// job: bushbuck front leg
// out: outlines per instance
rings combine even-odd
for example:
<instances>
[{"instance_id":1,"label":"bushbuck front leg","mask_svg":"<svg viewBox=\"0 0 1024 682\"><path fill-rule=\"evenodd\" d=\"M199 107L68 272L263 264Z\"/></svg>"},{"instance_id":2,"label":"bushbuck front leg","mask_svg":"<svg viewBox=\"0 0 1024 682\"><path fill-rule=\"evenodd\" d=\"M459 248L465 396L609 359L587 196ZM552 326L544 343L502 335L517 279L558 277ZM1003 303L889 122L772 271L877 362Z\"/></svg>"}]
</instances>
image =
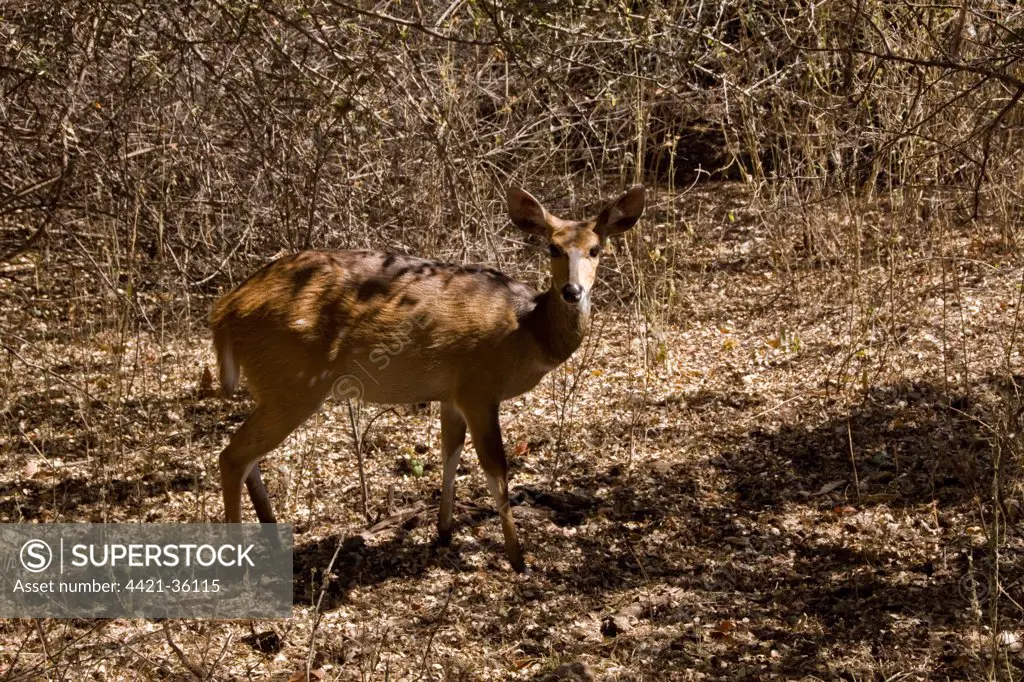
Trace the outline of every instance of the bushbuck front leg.
<instances>
[{"instance_id":1,"label":"bushbuck front leg","mask_svg":"<svg viewBox=\"0 0 1024 682\"><path fill-rule=\"evenodd\" d=\"M441 424L443 471L443 477L438 524L438 543L443 546L450 544L452 532L455 480L464 445L467 428L466 421L452 402L442 402L441 407Z\"/></svg>"},{"instance_id":2,"label":"bushbuck front leg","mask_svg":"<svg viewBox=\"0 0 1024 682\"><path fill-rule=\"evenodd\" d=\"M499 420L498 404L469 409L463 407L462 412L467 422L477 454L500 518L507 555L512 566L518 572L525 572L525 564L516 531L508 496L508 465L504 450Z\"/></svg>"}]
</instances>

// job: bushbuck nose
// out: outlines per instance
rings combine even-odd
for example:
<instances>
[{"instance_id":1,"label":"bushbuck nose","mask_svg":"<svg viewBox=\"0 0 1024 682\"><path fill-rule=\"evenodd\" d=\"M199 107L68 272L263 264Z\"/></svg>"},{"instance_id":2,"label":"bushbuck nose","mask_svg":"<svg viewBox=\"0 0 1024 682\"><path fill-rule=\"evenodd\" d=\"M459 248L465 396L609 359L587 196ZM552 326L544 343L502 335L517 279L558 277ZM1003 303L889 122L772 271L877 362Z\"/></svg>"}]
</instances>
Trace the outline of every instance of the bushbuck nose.
<instances>
[{"instance_id":1,"label":"bushbuck nose","mask_svg":"<svg viewBox=\"0 0 1024 682\"><path fill-rule=\"evenodd\" d=\"M582 296L582 288L576 284L568 283L561 290L564 300L571 303L578 303Z\"/></svg>"}]
</instances>

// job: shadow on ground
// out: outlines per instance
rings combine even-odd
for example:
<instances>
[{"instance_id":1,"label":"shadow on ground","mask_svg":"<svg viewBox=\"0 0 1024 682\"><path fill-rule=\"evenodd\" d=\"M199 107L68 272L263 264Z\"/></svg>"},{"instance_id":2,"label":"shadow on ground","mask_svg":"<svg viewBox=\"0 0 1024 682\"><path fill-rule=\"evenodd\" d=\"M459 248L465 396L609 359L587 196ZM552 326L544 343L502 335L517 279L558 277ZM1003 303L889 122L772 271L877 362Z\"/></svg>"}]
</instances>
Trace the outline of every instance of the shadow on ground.
<instances>
[{"instance_id":1,"label":"shadow on ground","mask_svg":"<svg viewBox=\"0 0 1024 682\"><path fill-rule=\"evenodd\" d=\"M615 466L575 474L564 486L575 490L574 508L560 508L558 492L537 490L520 491L517 518L527 517L525 506L543 510L554 526L575 526L580 532L566 536L534 529L532 593L571 593L614 616L615 607L605 606L607 595L661 590L673 598L630 612L636 631L606 638L607 646L624 646L647 631L676 633L646 640L656 651L650 673L667 675L681 669L696 670L714 678L770 674L853 679L878 660L902 670L923 670L955 680L973 676L985 668L981 650L964 635L981 622L975 609L991 604L992 569L985 547L964 534L964 525L987 505L996 452L991 426L1005 421L1004 385L994 378L979 382L966 394L949 397L942 387L925 384L885 387L869 392L857 408L814 424L799 419L771 432L759 430L733 434L725 448L708 443L706 459L638 466L628 473ZM344 546L335 563L323 607L336 608L353 586L376 584L392 579L417 579L433 566L466 571L457 546L441 557L431 544L411 542L401 530L382 543ZM1012 536L1005 545L999 568L1003 625L1011 630L1024 615L1024 546ZM296 601L311 601L338 542L335 537L296 550ZM523 652L542 655L550 645L539 636L521 632ZM500 561L501 547L489 547ZM1019 473L1006 470L1007 482Z\"/></svg>"},{"instance_id":2,"label":"shadow on ground","mask_svg":"<svg viewBox=\"0 0 1024 682\"><path fill-rule=\"evenodd\" d=\"M966 635L981 623L973 609L987 607L994 598L993 568L985 546L967 531L981 512L992 515L991 489L998 446L998 426L1016 418L1006 407L1009 385L992 376L953 396L939 384L892 385L869 391L855 408L824 418L793 414L777 430L746 429L732 412L759 409L742 403L730 413L736 429L690 446L695 456L635 465L631 470L605 462L572 468L558 491L515 486L516 516L527 529L533 576L521 592L524 610L556 605L549 617L563 625L582 613L558 610L558 595L571 595L588 610L614 615L625 595L653 595L661 599L630 613L632 630L607 635L603 642L561 643L562 654L584 656L596 650L643 645L654 656L648 670L656 677L686 668L713 678L765 675L860 679L870 661L955 679L976 676L986 665L977 643ZM397 525L367 542L353 536L339 545L339 536L299 542L295 550L295 602L333 610L343 604L350 589L398 580L417 581L436 568L457 572L479 570L468 558L465 528L494 521L492 512L463 508L458 515L459 532L450 550L410 537L411 523ZM30 478L0 487L0 516L39 521L41 509L59 510L62 516L87 520L97 502L134 507L143 499L193 487L205 474L197 464L125 480L89 481L71 477L49 484ZM1001 627L1015 629L1024 615L1024 548L1011 525L999 564ZM527 655L547 655L552 645L541 632L495 630L493 638L516 637ZM725 410L731 397L706 390L686 409ZM647 434L665 451L678 446L685 433L668 428ZM493 541L477 551L489 552L488 571L508 571L501 547ZM85 432L70 406L60 415L72 436ZM1019 462L1007 456L1002 481L1019 481ZM433 525L436 510L428 507L415 521ZM149 405L148 412L163 412L164 405Z\"/></svg>"}]
</instances>

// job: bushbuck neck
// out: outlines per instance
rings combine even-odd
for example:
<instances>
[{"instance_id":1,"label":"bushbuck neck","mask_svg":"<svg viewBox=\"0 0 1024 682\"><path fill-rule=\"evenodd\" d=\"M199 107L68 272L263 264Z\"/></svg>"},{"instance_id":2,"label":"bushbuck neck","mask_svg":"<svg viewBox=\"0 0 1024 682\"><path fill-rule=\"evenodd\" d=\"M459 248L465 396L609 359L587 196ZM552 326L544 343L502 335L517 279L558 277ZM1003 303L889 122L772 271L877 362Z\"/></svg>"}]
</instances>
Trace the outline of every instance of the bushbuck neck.
<instances>
[{"instance_id":1,"label":"bushbuck neck","mask_svg":"<svg viewBox=\"0 0 1024 682\"><path fill-rule=\"evenodd\" d=\"M536 306L527 317L525 322L545 351L554 366L560 365L578 349L589 328L590 320L590 307L589 300L583 301L578 305L567 304L563 299L561 292L552 287L535 297Z\"/></svg>"}]
</instances>

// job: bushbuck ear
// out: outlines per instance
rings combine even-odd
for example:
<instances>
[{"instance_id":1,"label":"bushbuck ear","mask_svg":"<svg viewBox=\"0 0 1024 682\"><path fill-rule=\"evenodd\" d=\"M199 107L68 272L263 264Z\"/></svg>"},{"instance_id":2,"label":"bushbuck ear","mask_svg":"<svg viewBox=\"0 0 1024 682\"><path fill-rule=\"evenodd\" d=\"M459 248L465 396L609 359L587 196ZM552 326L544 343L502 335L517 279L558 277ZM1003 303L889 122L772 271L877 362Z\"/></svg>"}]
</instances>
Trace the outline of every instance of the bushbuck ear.
<instances>
[{"instance_id":1,"label":"bushbuck ear","mask_svg":"<svg viewBox=\"0 0 1024 682\"><path fill-rule=\"evenodd\" d=\"M611 236L627 231L635 225L644 212L645 206L645 187L639 184L632 187L621 196L602 210L597 219L597 223L594 229L603 241Z\"/></svg>"},{"instance_id":2,"label":"bushbuck ear","mask_svg":"<svg viewBox=\"0 0 1024 682\"><path fill-rule=\"evenodd\" d=\"M507 191L507 201L510 218L517 227L525 232L543 237L548 238L552 231L549 220L549 215L539 201L530 194L522 189L513 187Z\"/></svg>"}]
</instances>

